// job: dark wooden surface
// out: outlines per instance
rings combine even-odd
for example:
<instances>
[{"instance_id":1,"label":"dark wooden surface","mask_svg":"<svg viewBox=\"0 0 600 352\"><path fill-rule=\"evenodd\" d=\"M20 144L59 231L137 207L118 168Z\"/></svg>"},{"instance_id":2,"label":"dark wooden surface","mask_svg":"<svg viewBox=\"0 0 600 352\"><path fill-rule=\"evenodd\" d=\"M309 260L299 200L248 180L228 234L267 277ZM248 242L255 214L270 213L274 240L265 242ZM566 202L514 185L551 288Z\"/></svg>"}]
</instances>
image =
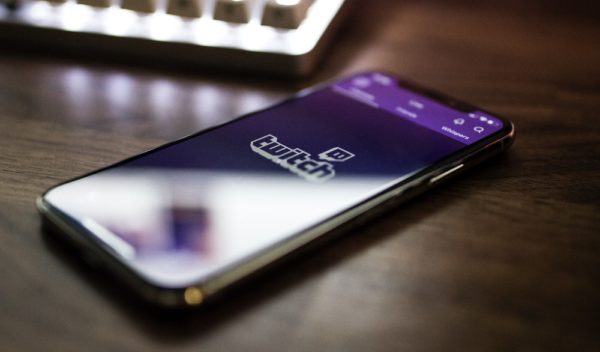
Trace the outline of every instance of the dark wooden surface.
<instances>
[{"instance_id":1,"label":"dark wooden surface","mask_svg":"<svg viewBox=\"0 0 600 352\"><path fill-rule=\"evenodd\" d=\"M186 72L118 64L107 60L87 61L60 56L2 49L0 60L0 351L517 351L600 351L600 27L595 9L569 3L473 2L448 4L444 1L378 1L369 1L344 29L318 72L309 79L300 81L218 72ZM241 288L213 305L190 314L164 314L140 305L106 276L82 265L65 247L43 235L33 199L51 185L278 100L297 89L339 75L371 68L384 68L513 118L519 135L512 150L444 186Z\"/></svg>"}]
</instances>

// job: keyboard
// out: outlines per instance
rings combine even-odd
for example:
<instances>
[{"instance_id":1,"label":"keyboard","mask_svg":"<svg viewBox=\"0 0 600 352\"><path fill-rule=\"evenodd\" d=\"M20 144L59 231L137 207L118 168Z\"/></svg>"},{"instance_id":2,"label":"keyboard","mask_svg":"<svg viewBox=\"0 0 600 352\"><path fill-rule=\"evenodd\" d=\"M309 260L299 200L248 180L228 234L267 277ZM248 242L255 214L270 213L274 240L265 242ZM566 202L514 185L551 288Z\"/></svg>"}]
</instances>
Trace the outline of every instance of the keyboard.
<instances>
[{"instance_id":1,"label":"keyboard","mask_svg":"<svg viewBox=\"0 0 600 352\"><path fill-rule=\"evenodd\" d=\"M150 63L156 62L203 68L219 68L298 76L309 74L314 68L346 14L350 0L0 0L0 40L28 47L40 46L52 50L65 49L70 52L91 55L98 53Z\"/></svg>"}]
</instances>

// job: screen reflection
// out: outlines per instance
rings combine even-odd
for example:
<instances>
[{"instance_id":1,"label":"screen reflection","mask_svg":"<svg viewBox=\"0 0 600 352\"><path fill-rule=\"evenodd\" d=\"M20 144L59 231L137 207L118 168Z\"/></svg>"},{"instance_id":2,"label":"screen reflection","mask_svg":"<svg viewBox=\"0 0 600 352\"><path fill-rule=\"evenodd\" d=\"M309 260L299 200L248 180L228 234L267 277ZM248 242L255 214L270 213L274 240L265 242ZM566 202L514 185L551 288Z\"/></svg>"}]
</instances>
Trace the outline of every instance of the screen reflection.
<instances>
[{"instance_id":1,"label":"screen reflection","mask_svg":"<svg viewBox=\"0 0 600 352\"><path fill-rule=\"evenodd\" d=\"M198 279L250 255L335 214L355 201L358 193L367 196L386 181L376 177L356 177L342 179L334 185L308 183L302 179L266 174L250 174L177 171L173 172L156 169L133 171L123 171L100 173L53 190L48 196L49 201L66 209L100 240L133 265L135 269L161 284L180 286Z\"/></svg>"}]
</instances>

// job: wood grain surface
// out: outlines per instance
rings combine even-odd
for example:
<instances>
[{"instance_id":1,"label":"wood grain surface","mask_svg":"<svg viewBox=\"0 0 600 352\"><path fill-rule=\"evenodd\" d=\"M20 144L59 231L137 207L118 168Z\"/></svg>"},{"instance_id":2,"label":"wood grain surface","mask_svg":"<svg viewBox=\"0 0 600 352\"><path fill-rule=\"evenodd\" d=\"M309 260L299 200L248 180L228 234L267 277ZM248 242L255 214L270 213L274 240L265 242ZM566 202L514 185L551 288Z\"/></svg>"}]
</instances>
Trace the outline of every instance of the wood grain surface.
<instances>
[{"instance_id":1,"label":"wood grain surface","mask_svg":"<svg viewBox=\"0 0 600 352\"><path fill-rule=\"evenodd\" d=\"M296 81L230 72L188 71L115 63L109 58L84 60L48 53L0 48L0 351L547 351L600 351L600 23L597 10L583 2L495 2L399 1L375 0L364 2L340 33L314 77ZM274 102L303 87L344 74L374 68L389 70L514 119L518 138L511 151L315 251L301 257L244 286L211 305L188 314L157 312L139 303L108 276L81 263L66 246L43 234L34 204L35 197L54 184Z\"/></svg>"}]
</instances>

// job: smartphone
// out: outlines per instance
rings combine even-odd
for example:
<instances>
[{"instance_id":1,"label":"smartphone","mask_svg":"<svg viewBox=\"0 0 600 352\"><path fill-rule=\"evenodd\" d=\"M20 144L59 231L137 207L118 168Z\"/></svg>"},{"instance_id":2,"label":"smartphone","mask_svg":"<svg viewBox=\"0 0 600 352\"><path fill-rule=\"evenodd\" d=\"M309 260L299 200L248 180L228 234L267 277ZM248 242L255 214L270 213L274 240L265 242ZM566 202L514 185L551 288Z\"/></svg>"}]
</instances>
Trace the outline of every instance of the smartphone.
<instances>
[{"instance_id":1,"label":"smartphone","mask_svg":"<svg viewBox=\"0 0 600 352\"><path fill-rule=\"evenodd\" d=\"M53 187L39 198L37 204L47 223L59 230L54 232L69 240L83 256L103 265L146 300L168 307L199 305L225 289L333 232L336 228L380 211L387 205L399 203L432 187L507 148L515 138L512 122L497 115L385 72L365 72L302 91L293 97L266 109L249 114L214 128L202 131Z\"/></svg>"}]
</instances>

